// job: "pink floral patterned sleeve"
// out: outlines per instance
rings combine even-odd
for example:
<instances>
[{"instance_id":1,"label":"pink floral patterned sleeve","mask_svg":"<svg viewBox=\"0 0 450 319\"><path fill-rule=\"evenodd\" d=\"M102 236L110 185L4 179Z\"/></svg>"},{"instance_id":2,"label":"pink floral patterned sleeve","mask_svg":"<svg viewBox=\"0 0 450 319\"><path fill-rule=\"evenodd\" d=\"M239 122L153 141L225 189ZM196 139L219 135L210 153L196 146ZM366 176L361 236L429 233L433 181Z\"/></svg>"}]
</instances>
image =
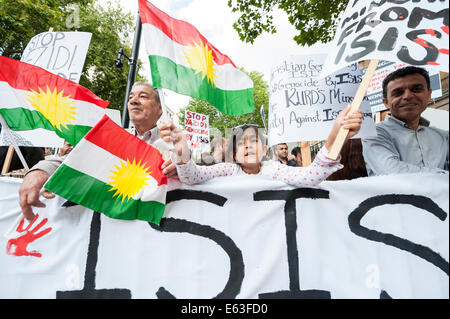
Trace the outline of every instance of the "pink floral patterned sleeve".
<instances>
[{"instance_id":1,"label":"pink floral patterned sleeve","mask_svg":"<svg viewBox=\"0 0 450 319\"><path fill-rule=\"evenodd\" d=\"M281 181L296 187L316 186L330 176L330 175L343 167L340 163L340 156L335 162L327 157L328 153L327 148L323 147L316 156L313 162L308 167L291 167L274 161L271 168L262 174L272 176L272 179Z\"/></svg>"},{"instance_id":2,"label":"pink floral patterned sleeve","mask_svg":"<svg viewBox=\"0 0 450 319\"><path fill-rule=\"evenodd\" d=\"M219 163L214 165L208 166L200 166L195 164L192 159L188 163L181 165L175 164L177 168L178 177L181 182L190 185L192 185L206 181L216 177L225 176L235 175L238 169L237 165L233 163ZM178 159L174 153L172 153L172 162L176 164Z\"/></svg>"},{"instance_id":3,"label":"pink floral patterned sleeve","mask_svg":"<svg viewBox=\"0 0 450 319\"><path fill-rule=\"evenodd\" d=\"M333 173L344 166L339 163L340 157L336 162L327 158L328 152L324 146L317 155L312 164L307 167L293 167L285 165L275 161L263 162L260 175L268 177L285 183L297 187L315 186L319 184ZM233 163L221 163L210 166L202 166L196 165L191 159L187 164L178 165L179 158L173 153L171 157L177 168L178 177L182 183L192 185L206 181L216 177L244 174L238 165Z\"/></svg>"}]
</instances>

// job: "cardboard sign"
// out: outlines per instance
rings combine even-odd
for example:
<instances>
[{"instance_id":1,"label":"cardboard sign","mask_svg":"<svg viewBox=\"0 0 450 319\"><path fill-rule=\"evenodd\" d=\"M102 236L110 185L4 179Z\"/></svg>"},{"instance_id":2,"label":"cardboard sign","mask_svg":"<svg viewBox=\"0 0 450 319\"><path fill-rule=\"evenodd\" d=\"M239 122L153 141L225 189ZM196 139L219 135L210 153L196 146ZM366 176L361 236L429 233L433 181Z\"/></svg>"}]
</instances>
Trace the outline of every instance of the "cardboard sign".
<instances>
[{"instance_id":1,"label":"cardboard sign","mask_svg":"<svg viewBox=\"0 0 450 319\"><path fill-rule=\"evenodd\" d=\"M367 0L350 0L341 20L337 26L336 35L331 45L321 77L328 75L348 65L359 61L372 59L385 60L419 66L428 66L444 72L448 72L449 66L449 28L448 24L449 8L449 0L434 1L422 0L413 1L407 0L394 1L384 0L377 1Z\"/></svg>"},{"instance_id":2,"label":"cardboard sign","mask_svg":"<svg viewBox=\"0 0 450 319\"><path fill-rule=\"evenodd\" d=\"M337 116L347 105L351 103L362 80L362 73L355 63L324 79L319 78L326 56L325 54L315 54L313 55L296 55L288 56L272 67L270 85L268 126L270 146L280 143L319 140L326 140ZM365 99L360 107L363 112L363 121L361 129L356 138L371 136L376 136L375 128L369 103Z\"/></svg>"},{"instance_id":3,"label":"cardboard sign","mask_svg":"<svg viewBox=\"0 0 450 319\"><path fill-rule=\"evenodd\" d=\"M194 186L181 185L170 178L166 210L160 226L141 221L116 220L69 202L59 197L44 201L47 207L33 210L38 215L33 224L22 223L18 197L19 180L0 178L0 299L27 298L181 298L186 299L209 298L303 298L342 298L449 299L449 219L448 176L437 174L404 174L364 178L348 181L324 182L317 188L296 188L257 176L222 177Z\"/></svg>"},{"instance_id":4,"label":"cardboard sign","mask_svg":"<svg viewBox=\"0 0 450 319\"><path fill-rule=\"evenodd\" d=\"M45 32L37 35L32 38L26 47L22 55L21 61L41 67L48 71L78 83L80 79L84 65L92 34L87 32Z\"/></svg>"},{"instance_id":5,"label":"cardboard sign","mask_svg":"<svg viewBox=\"0 0 450 319\"><path fill-rule=\"evenodd\" d=\"M191 150L197 150L201 152L210 152L210 139L209 120L209 116L187 110L185 112L185 127L184 129L186 138L189 146Z\"/></svg>"}]
</instances>

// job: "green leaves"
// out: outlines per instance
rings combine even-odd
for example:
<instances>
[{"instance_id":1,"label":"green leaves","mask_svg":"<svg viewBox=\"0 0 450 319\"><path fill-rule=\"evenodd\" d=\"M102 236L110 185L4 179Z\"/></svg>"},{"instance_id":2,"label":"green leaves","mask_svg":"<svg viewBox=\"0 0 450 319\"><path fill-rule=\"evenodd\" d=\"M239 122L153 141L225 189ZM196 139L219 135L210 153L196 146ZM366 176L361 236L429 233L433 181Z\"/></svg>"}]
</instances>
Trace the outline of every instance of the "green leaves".
<instances>
[{"instance_id":1,"label":"green leaves","mask_svg":"<svg viewBox=\"0 0 450 319\"><path fill-rule=\"evenodd\" d=\"M273 18L272 13L276 5L280 9L286 12L289 22L298 30L298 34L293 38L299 45L312 45L317 42L321 42L325 43L330 42L333 38L340 13L344 11L348 3L348 0L311 0L307 1L291 0L228 0L228 6L235 12L240 12L241 15L233 26L238 33L241 40L245 42L253 43L256 38L264 32L275 33L276 28L273 23Z\"/></svg>"}]
</instances>

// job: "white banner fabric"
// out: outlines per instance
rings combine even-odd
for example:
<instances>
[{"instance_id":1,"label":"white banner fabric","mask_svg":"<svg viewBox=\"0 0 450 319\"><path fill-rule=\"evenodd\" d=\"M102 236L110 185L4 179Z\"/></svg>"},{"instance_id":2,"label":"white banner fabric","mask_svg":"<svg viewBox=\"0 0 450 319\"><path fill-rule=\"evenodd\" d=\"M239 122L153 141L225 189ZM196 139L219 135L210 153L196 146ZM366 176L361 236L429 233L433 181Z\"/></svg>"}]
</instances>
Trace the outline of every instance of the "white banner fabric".
<instances>
[{"instance_id":1,"label":"white banner fabric","mask_svg":"<svg viewBox=\"0 0 450 319\"><path fill-rule=\"evenodd\" d=\"M171 179L165 215L159 227L140 221L115 220L59 198L45 201L47 207L34 210L39 216L32 225L13 226L20 231L10 238L0 237L0 298L232 298L449 298L449 222L448 175L412 174L364 178L350 181L323 182L319 188L295 188L256 176L225 177L189 187ZM20 214L17 191L21 180L9 178L0 178L0 234L6 234Z\"/></svg>"}]
</instances>

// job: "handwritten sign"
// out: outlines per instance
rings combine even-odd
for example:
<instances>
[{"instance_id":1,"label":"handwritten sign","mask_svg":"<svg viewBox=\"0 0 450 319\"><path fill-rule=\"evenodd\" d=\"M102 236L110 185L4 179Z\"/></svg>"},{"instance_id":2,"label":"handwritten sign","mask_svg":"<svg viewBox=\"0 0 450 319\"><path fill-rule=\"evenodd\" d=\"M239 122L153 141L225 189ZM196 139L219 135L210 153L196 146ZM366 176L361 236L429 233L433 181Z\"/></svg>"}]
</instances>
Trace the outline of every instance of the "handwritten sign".
<instances>
[{"instance_id":1,"label":"handwritten sign","mask_svg":"<svg viewBox=\"0 0 450 319\"><path fill-rule=\"evenodd\" d=\"M0 298L69 298L124 299L171 298L190 299L215 298L222 299L272 298L327 299L368 298L420 299L449 298L449 217L448 176L440 174L404 174L363 178L347 181L325 182L317 188L294 188L283 183L266 179L260 176L236 176L219 178L194 186L182 185L175 179L169 179L166 210L160 226L142 221L113 219L57 197L53 199L42 199L47 207L35 209L36 221L30 226L27 222L19 228L15 223L20 213L18 190L21 180L0 178ZM20 233L12 238L3 236L12 226Z\"/></svg>"},{"instance_id":2,"label":"handwritten sign","mask_svg":"<svg viewBox=\"0 0 450 319\"><path fill-rule=\"evenodd\" d=\"M48 71L78 83L80 79L92 34L85 32L45 32L37 35L32 38L25 49L22 55L21 61L41 67Z\"/></svg>"},{"instance_id":3,"label":"handwritten sign","mask_svg":"<svg viewBox=\"0 0 450 319\"><path fill-rule=\"evenodd\" d=\"M391 73L400 68L406 67L408 65L404 63L398 63L386 61L380 61L369 85L367 92L367 96L369 103L371 107L372 113L379 112L387 109L386 108L382 101L383 97L382 92L382 84L384 79ZM431 98L437 98L442 96L442 90L441 86L440 73L436 70L425 67L429 73L430 79L430 86L432 90ZM362 70L363 74L368 68Z\"/></svg>"},{"instance_id":4,"label":"handwritten sign","mask_svg":"<svg viewBox=\"0 0 450 319\"><path fill-rule=\"evenodd\" d=\"M406 0L392 1L350 0L346 9L337 27L336 35L332 43L321 77L331 74L349 64L364 60L375 59L399 62L419 66L429 66L448 73L449 65L449 0L418 0L412 1Z\"/></svg>"},{"instance_id":5,"label":"handwritten sign","mask_svg":"<svg viewBox=\"0 0 450 319\"><path fill-rule=\"evenodd\" d=\"M187 110L185 112L185 134L189 147L193 150L198 150L201 152L210 152L209 121L209 116Z\"/></svg>"},{"instance_id":6,"label":"handwritten sign","mask_svg":"<svg viewBox=\"0 0 450 319\"><path fill-rule=\"evenodd\" d=\"M269 146L279 143L318 140L326 140L331 130L334 121L338 115L347 105L351 103L362 79L362 73L355 64L345 68L324 79L319 78L326 56L325 54L316 54L312 55L296 55L288 56L272 68L270 85L268 127L269 133ZM368 100L364 100L361 106L363 113L363 122L360 132L355 138L371 136L377 136Z\"/></svg>"}]
</instances>

